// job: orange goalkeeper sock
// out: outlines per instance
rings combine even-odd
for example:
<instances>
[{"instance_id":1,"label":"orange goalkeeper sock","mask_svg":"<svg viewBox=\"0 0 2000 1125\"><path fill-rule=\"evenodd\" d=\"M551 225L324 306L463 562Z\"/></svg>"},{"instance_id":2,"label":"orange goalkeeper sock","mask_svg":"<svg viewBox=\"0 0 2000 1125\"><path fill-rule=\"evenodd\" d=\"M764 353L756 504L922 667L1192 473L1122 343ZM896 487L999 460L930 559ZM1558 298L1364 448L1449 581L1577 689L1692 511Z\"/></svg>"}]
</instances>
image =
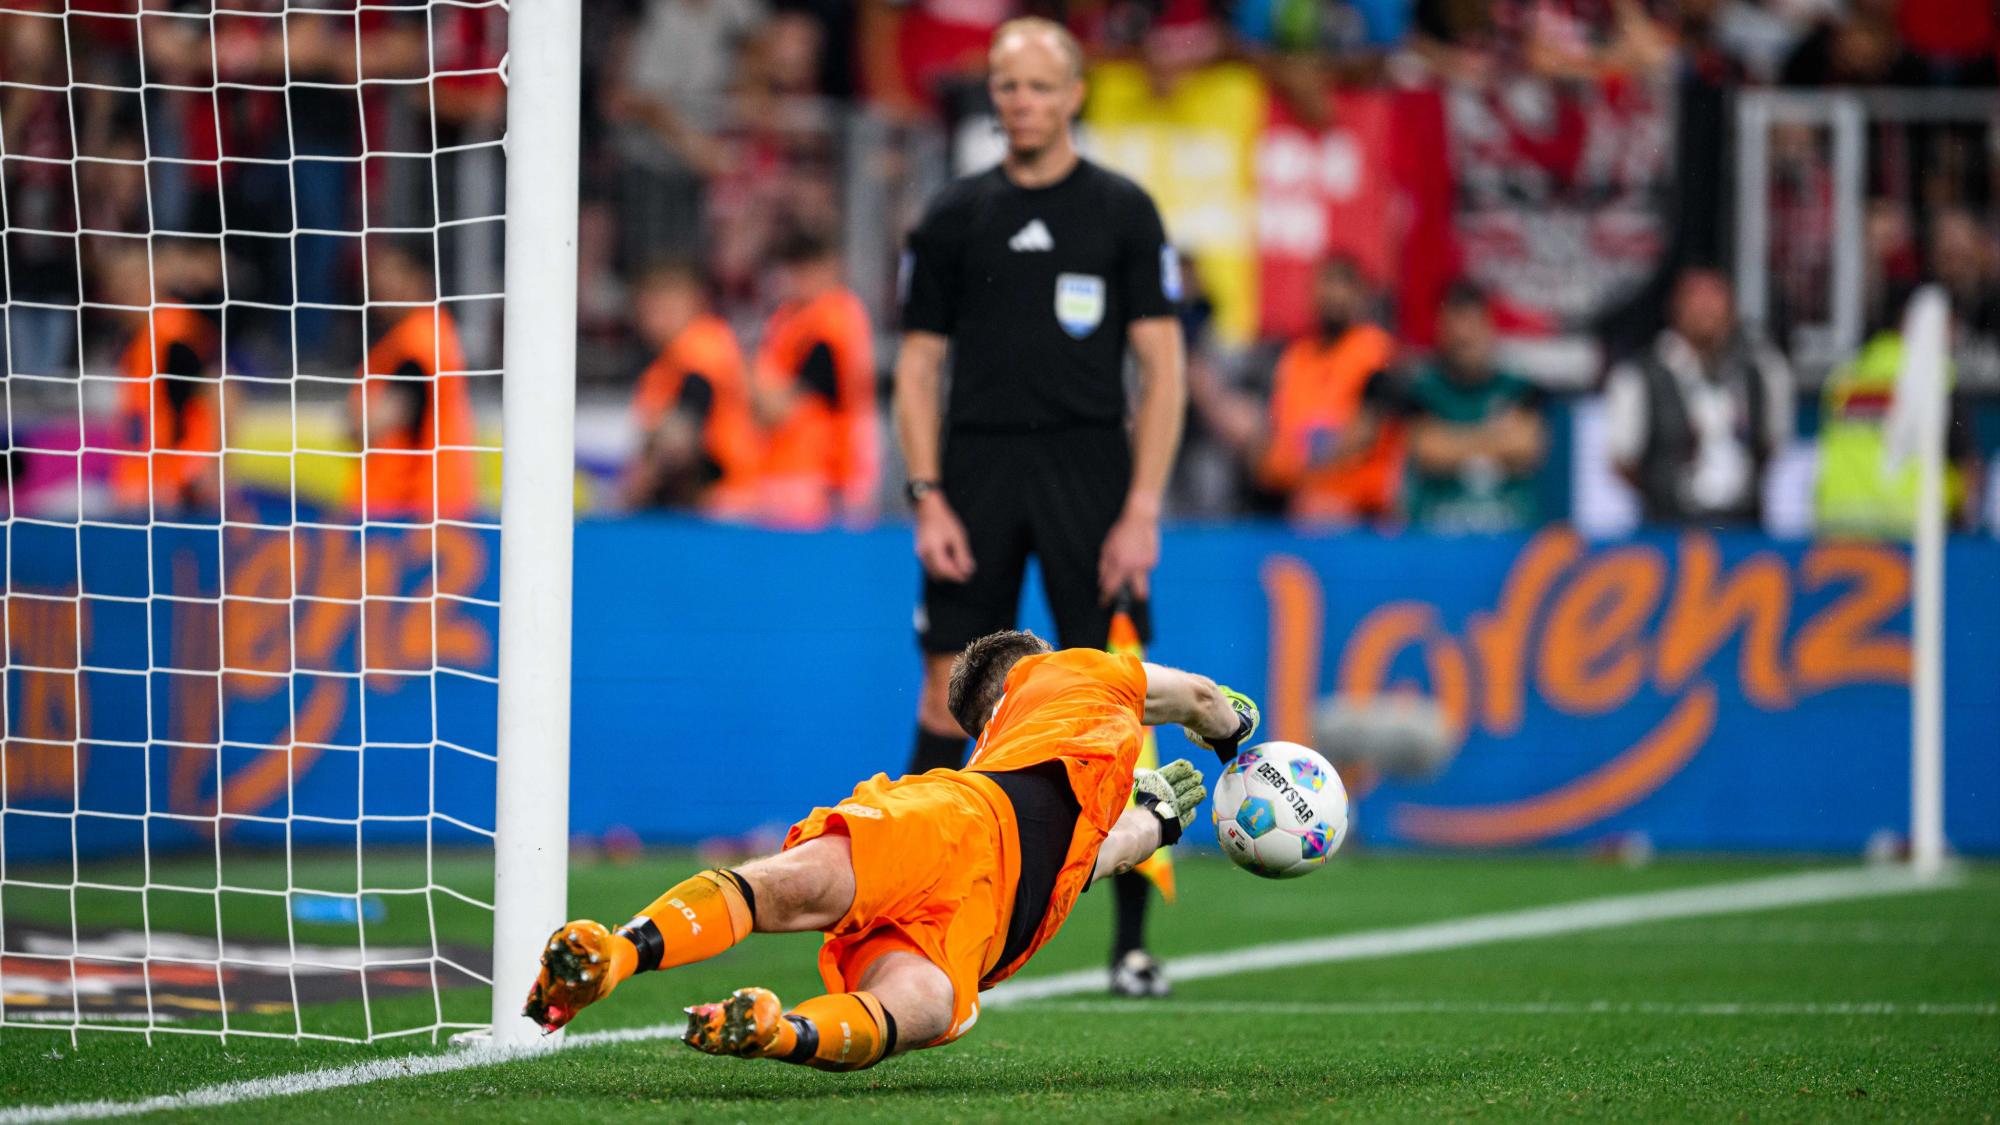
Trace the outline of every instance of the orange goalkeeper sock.
<instances>
[{"instance_id":1,"label":"orange goalkeeper sock","mask_svg":"<svg viewBox=\"0 0 2000 1125\"><path fill-rule=\"evenodd\" d=\"M778 1037L761 1053L768 1057L830 1071L854 1071L872 1066L894 1051L896 1044L895 1020L872 993L864 991L816 996L787 1012L780 1024Z\"/></svg>"},{"instance_id":2,"label":"orange goalkeeper sock","mask_svg":"<svg viewBox=\"0 0 2000 1125\"><path fill-rule=\"evenodd\" d=\"M628 942L614 944L611 973L619 981L636 973L683 966L718 955L748 936L754 926L754 895L747 883L733 871L718 869L701 872L674 886L615 932Z\"/></svg>"}]
</instances>

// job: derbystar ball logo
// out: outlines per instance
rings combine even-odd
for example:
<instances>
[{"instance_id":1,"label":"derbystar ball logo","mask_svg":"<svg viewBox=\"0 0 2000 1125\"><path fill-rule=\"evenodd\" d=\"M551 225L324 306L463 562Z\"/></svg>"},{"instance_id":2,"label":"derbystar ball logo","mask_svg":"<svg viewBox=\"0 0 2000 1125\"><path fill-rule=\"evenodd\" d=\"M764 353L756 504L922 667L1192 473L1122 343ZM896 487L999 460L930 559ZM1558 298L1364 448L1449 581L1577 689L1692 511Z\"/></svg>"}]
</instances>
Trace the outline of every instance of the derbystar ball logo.
<instances>
[{"instance_id":1,"label":"derbystar ball logo","mask_svg":"<svg viewBox=\"0 0 2000 1125\"><path fill-rule=\"evenodd\" d=\"M1302 823L1311 823L1315 818L1310 806L1303 796L1273 763L1266 761L1260 763L1254 772L1257 777L1263 780L1275 789L1283 801L1290 806Z\"/></svg>"}]
</instances>

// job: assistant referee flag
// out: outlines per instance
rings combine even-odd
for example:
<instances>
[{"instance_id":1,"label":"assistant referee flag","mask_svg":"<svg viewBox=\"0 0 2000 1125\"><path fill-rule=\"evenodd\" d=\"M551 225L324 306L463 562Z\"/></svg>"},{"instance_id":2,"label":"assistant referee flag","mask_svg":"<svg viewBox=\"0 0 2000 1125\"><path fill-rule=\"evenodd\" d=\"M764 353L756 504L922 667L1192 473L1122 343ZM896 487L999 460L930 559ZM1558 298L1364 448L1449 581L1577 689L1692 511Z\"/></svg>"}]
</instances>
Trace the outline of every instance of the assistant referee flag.
<instances>
[{"instance_id":1,"label":"assistant referee flag","mask_svg":"<svg viewBox=\"0 0 2000 1125\"><path fill-rule=\"evenodd\" d=\"M1129 595L1121 595L1115 605L1109 631L1107 650L1114 654L1131 656L1144 661L1145 650L1131 613ZM1175 900L1175 883L1170 849L1162 847L1137 866L1136 870L1150 880L1159 890L1163 898L1170 903ZM1152 727L1147 727L1135 767L1142 769L1157 769L1159 765L1156 740Z\"/></svg>"}]
</instances>

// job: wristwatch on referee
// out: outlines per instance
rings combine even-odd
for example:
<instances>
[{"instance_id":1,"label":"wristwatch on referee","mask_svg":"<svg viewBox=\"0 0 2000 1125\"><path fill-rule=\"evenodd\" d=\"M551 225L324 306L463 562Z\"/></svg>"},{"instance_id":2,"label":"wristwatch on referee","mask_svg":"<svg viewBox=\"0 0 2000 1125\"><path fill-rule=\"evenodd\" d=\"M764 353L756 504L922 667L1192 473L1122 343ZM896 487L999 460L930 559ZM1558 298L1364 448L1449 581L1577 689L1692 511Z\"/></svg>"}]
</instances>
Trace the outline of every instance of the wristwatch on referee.
<instances>
[{"instance_id":1,"label":"wristwatch on referee","mask_svg":"<svg viewBox=\"0 0 2000 1125\"><path fill-rule=\"evenodd\" d=\"M912 507L916 506L924 496L938 490L941 484L935 480L923 479L906 481L904 488L905 496Z\"/></svg>"}]
</instances>

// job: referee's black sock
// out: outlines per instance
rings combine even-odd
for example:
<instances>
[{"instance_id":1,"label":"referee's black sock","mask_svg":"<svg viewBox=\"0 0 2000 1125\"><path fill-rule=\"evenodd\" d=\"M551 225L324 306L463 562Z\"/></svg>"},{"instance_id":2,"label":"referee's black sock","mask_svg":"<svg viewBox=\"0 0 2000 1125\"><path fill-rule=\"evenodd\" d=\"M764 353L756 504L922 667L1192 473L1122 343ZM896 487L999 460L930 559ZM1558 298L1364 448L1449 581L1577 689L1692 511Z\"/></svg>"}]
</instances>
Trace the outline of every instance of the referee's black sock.
<instances>
[{"instance_id":1,"label":"referee's black sock","mask_svg":"<svg viewBox=\"0 0 2000 1125\"><path fill-rule=\"evenodd\" d=\"M939 768L957 769L964 764L967 739L963 734L937 734L919 725L913 753L907 773L915 775Z\"/></svg>"},{"instance_id":2,"label":"referee's black sock","mask_svg":"<svg viewBox=\"0 0 2000 1125\"><path fill-rule=\"evenodd\" d=\"M1149 897L1150 881L1135 870L1114 877L1115 907L1115 927L1112 960L1115 965L1130 951L1144 948L1144 926Z\"/></svg>"}]
</instances>

